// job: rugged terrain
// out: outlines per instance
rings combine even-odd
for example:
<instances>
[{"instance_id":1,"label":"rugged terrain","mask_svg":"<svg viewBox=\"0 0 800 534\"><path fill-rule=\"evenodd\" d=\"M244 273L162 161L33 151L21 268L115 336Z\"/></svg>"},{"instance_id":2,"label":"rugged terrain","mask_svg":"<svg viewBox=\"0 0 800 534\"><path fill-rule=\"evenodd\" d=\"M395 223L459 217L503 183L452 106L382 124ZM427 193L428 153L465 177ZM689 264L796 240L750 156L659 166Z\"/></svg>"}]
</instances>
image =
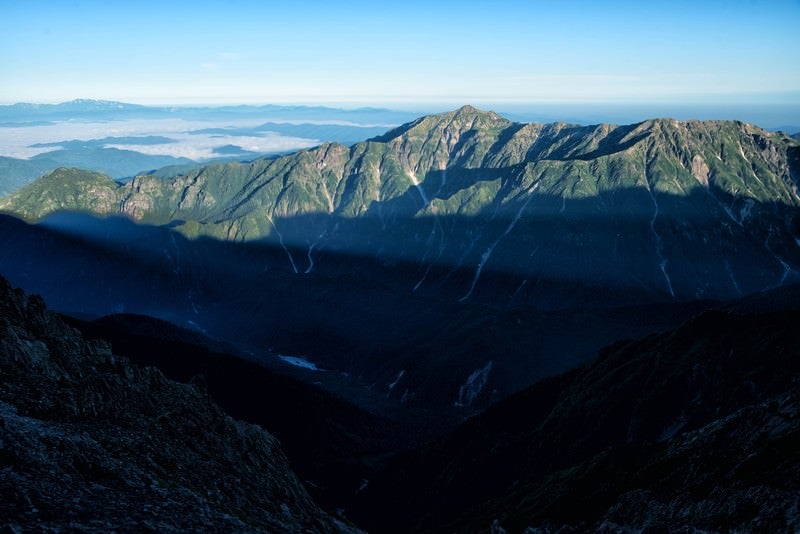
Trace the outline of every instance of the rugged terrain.
<instances>
[{"instance_id":1,"label":"rugged terrain","mask_svg":"<svg viewBox=\"0 0 800 534\"><path fill-rule=\"evenodd\" d=\"M529 301L556 306L576 299L557 288L565 283L616 289L615 299L636 302L661 299L732 298L797 279L800 251L796 243L800 149L793 138L739 122L654 120L628 126L513 123L497 115L467 106L453 112L424 117L371 140L348 147L333 143L277 158L213 165L169 179L141 175L123 186L106 177L61 169L0 202L0 209L33 221L59 210L82 211L102 215L122 214L142 223L171 226L189 237L206 236L235 241L265 240L286 248L286 268L296 273L313 272L315 255L327 249L374 256L387 262L406 261L418 265L410 290L435 292L443 285L457 288L463 301L478 296ZM509 275L499 296L495 285L480 283L491 270ZM461 267L471 274L453 281L452 270Z\"/></svg>"},{"instance_id":2,"label":"rugged terrain","mask_svg":"<svg viewBox=\"0 0 800 534\"><path fill-rule=\"evenodd\" d=\"M651 529L718 531L796 531L800 526L800 355L796 339L800 287L794 286L788 296L773 295L702 314L673 331L634 341L622 341L602 351L598 358L569 373L548 379L490 408L438 442L414 454L400 455L386 470L370 482L354 505L363 526L378 531L484 531L494 524L518 532L530 526L558 531L565 526L583 531L635 531Z\"/></svg>"},{"instance_id":3,"label":"rugged terrain","mask_svg":"<svg viewBox=\"0 0 800 534\"><path fill-rule=\"evenodd\" d=\"M339 372L340 378L396 403L468 411L484 407L543 378L573 367L616 339L671 328L712 303L800 281L800 248L798 238L798 142L741 122L652 120L630 125L522 124L467 106L452 112L422 117L374 139L348 147L333 143L279 157L207 166L172 178L148 174L122 185L101 174L62 168L0 201L0 209L38 224L31 227L9 218L0 219L0 240L8 253L0 255L0 267L13 282L45 295L58 310L94 317L124 311L154 316L248 346L248 350L303 357L329 373L307 372L309 382ZM363 401L371 409L377 400Z\"/></svg>"},{"instance_id":4,"label":"rugged terrain","mask_svg":"<svg viewBox=\"0 0 800 534\"><path fill-rule=\"evenodd\" d=\"M0 279L0 497L0 516L6 528L100 531L121 530L168 530L289 531L296 532L349 530L318 508L291 470L277 440L258 426L234 421L217 407L200 385L171 382L156 368L141 368L112 353L107 342L87 340L46 308L40 296L27 297Z\"/></svg>"},{"instance_id":5,"label":"rugged terrain","mask_svg":"<svg viewBox=\"0 0 800 534\"><path fill-rule=\"evenodd\" d=\"M226 527L276 529L271 484L256 489L249 457L232 458L237 486L229 486L212 459L209 474L180 471L179 438L208 423L223 434L205 434L202 451L213 451L243 427L211 405L206 392L231 414L275 431L314 497L375 531L461 531L538 528L592 530L679 528L709 530L798 529L798 356L794 333L800 275L800 143L740 122L652 120L632 125L519 124L468 106L449 113L426 116L351 148L332 143L288 155L143 176L123 185L99 173L60 168L0 202L0 270L15 284L41 294L88 338L108 339L135 363L158 366L169 378L193 383L177 386L157 372L138 369L46 314L45 345L61 367L25 378L22 362L8 375L52 402L43 413L27 406L23 392L1 398L33 425L54 425L71 437L85 396L68 389L89 372L62 365L63 344L79 347L110 387L88 397L93 409L110 403L124 408L128 428L99 407L84 428L106 453L115 438L146 448L125 430L149 428L142 406L162 424L158 452L162 490L190 492L218 480L227 497L208 495L203 519ZM288 528L331 529L338 525L313 504L278 453L256 457L259 471L277 470L292 490ZM33 305L15 293L17 330L35 328ZM118 458L138 481L153 466L129 455ZM104 484L126 504L135 487ZM195 417L171 418L199 402ZM242 500L255 509L255 519L240 514ZM38 445L44 463L54 451Z\"/></svg>"},{"instance_id":6,"label":"rugged terrain","mask_svg":"<svg viewBox=\"0 0 800 534\"><path fill-rule=\"evenodd\" d=\"M369 409L406 411L414 406L467 414L543 378L565 370L596 354L597 349L618 339L672 327L710 305L708 301L650 304L621 307L600 304L579 309L549 310L522 303L504 301L494 304L476 299L460 302L460 288L442 288L435 293L413 292L416 265L401 261L391 265L374 258L327 251L316 255L314 272L299 276L286 268L286 254L280 246L204 239L190 240L168 228L135 225L124 218L98 219L83 215L61 213L33 226L14 218L0 216L0 270L14 283L45 296L55 309L78 317L91 318L122 312L157 317L236 345L262 363L278 361L276 354L301 357L315 364L318 370L296 368L302 380L319 382ZM504 288L508 280L490 271L483 280L488 288ZM472 273L464 268L450 276L455 280L468 279ZM565 286L575 293L581 288Z\"/></svg>"},{"instance_id":7,"label":"rugged terrain","mask_svg":"<svg viewBox=\"0 0 800 534\"><path fill-rule=\"evenodd\" d=\"M84 321L64 316L66 322L77 327L87 339L102 339L108 341L116 354L127 357L135 364L156 367L169 378L185 383L200 380L208 393L230 416L262 426L278 438L295 472L300 476L315 499L334 509L345 502L340 496L351 494L357 488L376 457L423 444L427 436L412 431L411 414L399 421L362 409L292 374L293 366L274 364L269 368L229 345L217 342L195 331L186 330L161 320L139 315L121 314L90 321ZM265 409L264 406L280 406L280 409Z\"/></svg>"}]
</instances>

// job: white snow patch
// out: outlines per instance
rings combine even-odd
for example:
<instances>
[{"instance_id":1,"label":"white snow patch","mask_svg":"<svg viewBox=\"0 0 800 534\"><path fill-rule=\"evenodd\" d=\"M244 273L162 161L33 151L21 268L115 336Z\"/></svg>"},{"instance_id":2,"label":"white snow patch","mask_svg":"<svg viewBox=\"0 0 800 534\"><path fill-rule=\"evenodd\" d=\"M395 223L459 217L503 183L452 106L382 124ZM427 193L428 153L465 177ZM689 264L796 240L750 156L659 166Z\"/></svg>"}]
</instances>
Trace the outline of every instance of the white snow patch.
<instances>
[{"instance_id":1,"label":"white snow patch","mask_svg":"<svg viewBox=\"0 0 800 534\"><path fill-rule=\"evenodd\" d=\"M429 263L422 277L417 283L412 290L412 292L416 292L423 283L427 277L431 269L433 263Z\"/></svg>"},{"instance_id":2,"label":"white snow patch","mask_svg":"<svg viewBox=\"0 0 800 534\"><path fill-rule=\"evenodd\" d=\"M775 287L783 285L787 278L795 270L788 263L773 250L769 243L769 240L772 236L774 232L774 228L771 227L769 233L765 239L764 244L765 247L781 265L784 268L781 278Z\"/></svg>"},{"instance_id":3,"label":"white snow patch","mask_svg":"<svg viewBox=\"0 0 800 534\"><path fill-rule=\"evenodd\" d=\"M457 407L467 407L471 405L478 396L488 381L489 374L492 368L493 363L490 359L486 365L470 374L466 381L459 389L459 396L454 405Z\"/></svg>"},{"instance_id":4,"label":"white snow patch","mask_svg":"<svg viewBox=\"0 0 800 534\"><path fill-rule=\"evenodd\" d=\"M514 301L513 300L517 295L524 287L527 284L528 280L524 279L520 284L518 287L511 296L510 300Z\"/></svg>"},{"instance_id":5,"label":"white snow patch","mask_svg":"<svg viewBox=\"0 0 800 534\"><path fill-rule=\"evenodd\" d=\"M298 275L298 270L291 254L287 247L285 246L282 234L280 232L270 216L267 214L267 218L277 234L279 239L279 243L287 255L292 268L294 273Z\"/></svg>"},{"instance_id":6,"label":"white snow patch","mask_svg":"<svg viewBox=\"0 0 800 534\"><path fill-rule=\"evenodd\" d=\"M647 190L651 197L654 207L654 212L650 222L651 231L654 237L656 252L659 258L659 267L665 279L668 290L673 299L675 295L671 281L666 268L668 261L663 254L663 242L661 237L657 232L655 228L655 223L660 211L656 198L648 182L647 186Z\"/></svg>"},{"instance_id":7,"label":"white snow patch","mask_svg":"<svg viewBox=\"0 0 800 534\"><path fill-rule=\"evenodd\" d=\"M743 159L748 163L750 163L750 160L746 157L744 152L741 143L739 143L738 146L740 153Z\"/></svg>"},{"instance_id":8,"label":"white snow patch","mask_svg":"<svg viewBox=\"0 0 800 534\"><path fill-rule=\"evenodd\" d=\"M505 230L487 249L482 255L469 290L458 302L464 302L469 299L474 290L483 269L490 258L495 248L500 242L504 238L511 232L518 221L521 217L523 212L533 198L533 192L537 190L539 184L535 183L528 191L529 196L523 204Z\"/></svg>"},{"instance_id":9,"label":"white snow patch","mask_svg":"<svg viewBox=\"0 0 800 534\"><path fill-rule=\"evenodd\" d=\"M405 371L406 370L401 370L398 374L395 380L388 385L388 388L391 392L394 388L399 382L404 375Z\"/></svg>"},{"instance_id":10,"label":"white snow patch","mask_svg":"<svg viewBox=\"0 0 800 534\"><path fill-rule=\"evenodd\" d=\"M321 369L312 362L302 357L294 356L278 355L278 358L288 364L313 371L320 371Z\"/></svg>"},{"instance_id":11,"label":"white snow patch","mask_svg":"<svg viewBox=\"0 0 800 534\"><path fill-rule=\"evenodd\" d=\"M742 295L743 293L734 275L733 271L729 262L725 259L724 263L727 271L729 275L734 287L739 295Z\"/></svg>"},{"instance_id":12,"label":"white snow patch","mask_svg":"<svg viewBox=\"0 0 800 534\"><path fill-rule=\"evenodd\" d=\"M304 274L308 274L312 272L313 271L314 263L312 255L313 249L317 242L315 242L310 244L308 249L307 256L309 264L307 268L304 272Z\"/></svg>"},{"instance_id":13,"label":"white snow patch","mask_svg":"<svg viewBox=\"0 0 800 534\"><path fill-rule=\"evenodd\" d=\"M308 274L313 271L314 263L313 259L312 254L314 248L319 242L321 240L325 237L327 231L326 231L319 235L317 240L310 244L308 249L307 256L309 263L308 267L304 272L304 274Z\"/></svg>"},{"instance_id":14,"label":"white snow patch","mask_svg":"<svg viewBox=\"0 0 800 534\"><path fill-rule=\"evenodd\" d=\"M199 312L197 307L194 301L193 294L190 290L187 294L187 298L191 306L194 315L199 315Z\"/></svg>"},{"instance_id":15,"label":"white snow patch","mask_svg":"<svg viewBox=\"0 0 800 534\"><path fill-rule=\"evenodd\" d=\"M430 201L417 178L411 171L408 171L408 175L412 183L416 187L420 194L422 198L424 203L424 207L427 207L430 203Z\"/></svg>"},{"instance_id":16,"label":"white snow patch","mask_svg":"<svg viewBox=\"0 0 800 534\"><path fill-rule=\"evenodd\" d=\"M739 221L740 225L751 216L751 212L756 202L752 199L749 198L744 200L744 206L740 210L740 217Z\"/></svg>"}]
</instances>

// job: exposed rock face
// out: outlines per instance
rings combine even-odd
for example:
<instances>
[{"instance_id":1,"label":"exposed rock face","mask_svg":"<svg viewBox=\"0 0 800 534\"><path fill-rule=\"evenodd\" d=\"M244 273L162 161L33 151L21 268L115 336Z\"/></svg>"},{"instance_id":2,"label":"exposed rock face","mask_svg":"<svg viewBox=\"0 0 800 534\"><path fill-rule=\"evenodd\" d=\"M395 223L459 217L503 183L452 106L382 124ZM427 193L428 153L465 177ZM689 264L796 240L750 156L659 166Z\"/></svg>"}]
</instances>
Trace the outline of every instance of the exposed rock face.
<instances>
[{"instance_id":1,"label":"exposed rock face","mask_svg":"<svg viewBox=\"0 0 800 534\"><path fill-rule=\"evenodd\" d=\"M707 188L709 185L709 181L708 181L710 170L703 159L700 155L695 155L692 160L692 174L701 184Z\"/></svg>"},{"instance_id":2,"label":"exposed rock face","mask_svg":"<svg viewBox=\"0 0 800 534\"><path fill-rule=\"evenodd\" d=\"M7 527L28 529L129 530L201 530L293 532L348 530L317 507L290 469L277 441L258 426L236 422L219 409L199 386L173 383L155 369L132 366L127 359L113 355L105 342L88 342L46 309L41 297L26 297L0 277L0 494L0 517Z\"/></svg>"}]
</instances>

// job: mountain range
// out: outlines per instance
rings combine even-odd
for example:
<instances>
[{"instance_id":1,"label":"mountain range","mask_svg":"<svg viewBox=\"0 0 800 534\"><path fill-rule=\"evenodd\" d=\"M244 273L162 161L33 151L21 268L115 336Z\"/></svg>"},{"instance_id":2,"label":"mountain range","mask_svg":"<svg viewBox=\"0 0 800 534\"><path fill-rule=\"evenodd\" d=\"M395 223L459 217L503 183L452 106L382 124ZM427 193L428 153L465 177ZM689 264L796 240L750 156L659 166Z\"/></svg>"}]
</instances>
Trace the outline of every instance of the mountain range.
<instances>
[{"instance_id":1,"label":"mountain range","mask_svg":"<svg viewBox=\"0 0 800 534\"><path fill-rule=\"evenodd\" d=\"M795 240L799 144L787 136L737 122L680 122L660 119L629 126L589 126L514 124L493 113L465 107L454 112L425 117L366 142L347 147L333 143L281 157L208 166L168 180L142 175L123 185L97 174L58 170L1 201L0 209L33 221L60 210L127 216L143 224L169 225L190 238L202 236L241 241L262 240L276 244L308 248L306 259L287 252L287 267L298 273L313 268L313 251L340 250L417 263L421 274L415 289L449 283L448 275L433 280L426 277L433 264L473 269L472 279L460 285L464 301L481 292L480 276L491 269L509 274L516 284L504 297L540 301L554 296L531 289L557 279L584 285L623 288L627 295L657 299L730 298L796 279L800 252Z\"/></svg>"},{"instance_id":2,"label":"mountain range","mask_svg":"<svg viewBox=\"0 0 800 534\"><path fill-rule=\"evenodd\" d=\"M17 104L0 107L0 196L10 194L44 174L62 166L79 168L104 173L115 179L128 179L135 175L157 171L174 175L177 168L184 172L200 166L200 162L252 159L316 144L323 140L351 144L382 133L389 127L413 118L414 114L377 108L344 109L315 106L201 106L197 107L147 106L119 102L80 99L58 104ZM92 139L86 133L112 131L118 135L107 135ZM46 142L34 142L38 137Z\"/></svg>"},{"instance_id":3,"label":"mountain range","mask_svg":"<svg viewBox=\"0 0 800 534\"><path fill-rule=\"evenodd\" d=\"M299 120L304 118L318 120L352 120L357 122L380 123L400 123L414 118L413 113L372 107L363 107L348 109L321 106L279 105L166 106L154 105L150 106L114 101L87 99L76 99L71 101L54 104L19 103L0 106L0 117L3 125L31 125L49 121L72 120L122 120L138 118L155 119L164 118L201 119L242 117L268 114L275 119L290 120Z\"/></svg>"},{"instance_id":4,"label":"mountain range","mask_svg":"<svg viewBox=\"0 0 800 534\"><path fill-rule=\"evenodd\" d=\"M467 106L451 112L422 117L351 147L333 142L283 155L138 176L123 184L97 172L60 167L0 201L0 272L14 284L41 295L86 337L107 339L132 361L158 367L171 379L186 381L200 373L209 394L229 413L275 432L315 500L373 531L389 531L616 530L678 527L710 530L797 529L797 365L792 337L800 278L800 142L741 122L655 119L629 125L522 124ZM292 403L283 415L269 414L271 405Z\"/></svg>"}]
</instances>

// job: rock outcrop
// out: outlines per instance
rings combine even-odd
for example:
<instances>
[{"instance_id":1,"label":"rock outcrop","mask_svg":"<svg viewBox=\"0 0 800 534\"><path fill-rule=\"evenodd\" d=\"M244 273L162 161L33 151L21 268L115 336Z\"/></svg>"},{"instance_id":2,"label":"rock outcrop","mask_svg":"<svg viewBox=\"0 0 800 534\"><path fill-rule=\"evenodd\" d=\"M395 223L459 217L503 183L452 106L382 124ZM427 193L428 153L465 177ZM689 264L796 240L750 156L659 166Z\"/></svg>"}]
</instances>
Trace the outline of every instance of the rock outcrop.
<instances>
[{"instance_id":1,"label":"rock outcrop","mask_svg":"<svg viewBox=\"0 0 800 534\"><path fill-rule=\"evenodd\" d=\"M88 341L47 309L39 296L27 297L0 277L0 521L10 529L102 531L123 530L185 531L215 529L227 531L326 532L349 530L317 507L291 470L277 440L258 426L234 421L212 402L200 385L171 382L155 368L141 368L112 353L109 345L101 341Z\"/></svg>"}]
</instances>

